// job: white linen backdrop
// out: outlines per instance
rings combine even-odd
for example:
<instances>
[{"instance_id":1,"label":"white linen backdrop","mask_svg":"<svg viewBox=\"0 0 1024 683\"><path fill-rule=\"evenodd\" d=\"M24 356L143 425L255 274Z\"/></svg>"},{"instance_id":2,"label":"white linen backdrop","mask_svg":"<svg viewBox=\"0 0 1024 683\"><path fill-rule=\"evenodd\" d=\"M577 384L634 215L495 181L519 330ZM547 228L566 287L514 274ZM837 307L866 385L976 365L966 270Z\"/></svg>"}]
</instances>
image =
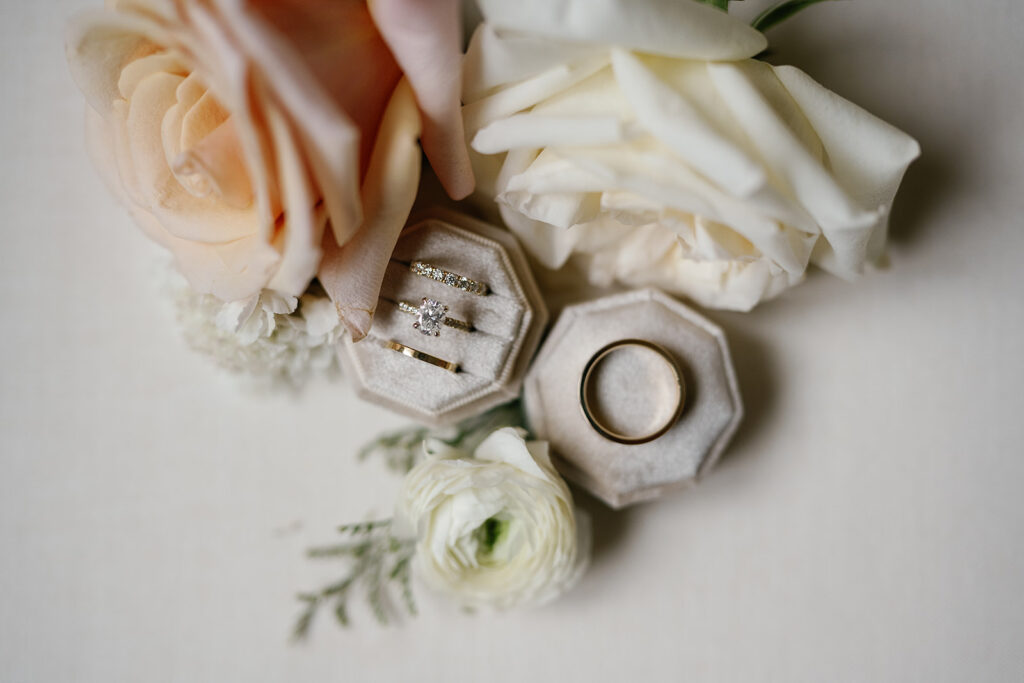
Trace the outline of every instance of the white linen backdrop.
<instances>
[{"instance_id":1,"label":"white linen backdrop","mask_svg":"<svg viewBox=\"0 0 1024 683\"><path fill-rule=\"evenodd\" d=\"M344 382L319 382L299 398L244 392L184 347L161 292L158 253L107 194L84 155L82 102L63 63L62 30L68 16L101 0L4 1L0 46L5 71L0 123L0 196L5 214L0 262L0 595L0 680L13 682L262 681L1007 681L1024 679L1024 456L1024 306L1023 155L1019 65L1024 61L1024 6L1016 0L871 0L821 4L771 34L775 62L796 64L820 82L916 137L924 149L894 207L890 268L852 285L821 274L750 314L710 313L729 333L748 409L746 423L718 469L699 488L616 514L584 499L595 516L594 565L575 591L545 609L469 617L424 599L419 618L382 630L365 610L353 609L354 628L342 632L324 617L307 645L291 646L286 637L298 607L293 595L329 577L333 566L312 564L301 553L310 544L332 540L331 525L389 511L397 483L378 463L357 464L352 450L377 432L405 422L353 398ZM748 15L760 5L750 0L737 6Z\"/></svg>"}]
</instances>

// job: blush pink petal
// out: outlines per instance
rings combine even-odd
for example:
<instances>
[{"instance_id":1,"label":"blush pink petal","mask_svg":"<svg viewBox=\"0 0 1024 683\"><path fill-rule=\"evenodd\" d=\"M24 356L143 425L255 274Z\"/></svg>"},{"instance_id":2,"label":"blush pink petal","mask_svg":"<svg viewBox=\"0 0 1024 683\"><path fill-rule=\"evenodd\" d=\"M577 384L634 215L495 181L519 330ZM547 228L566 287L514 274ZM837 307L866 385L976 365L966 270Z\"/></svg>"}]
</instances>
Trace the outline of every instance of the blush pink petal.
<instances>
[{"instance_id":1,"label":"blush pink petal","mask_svg":"<svg viewBox=\"0 0 1024 683\"><path fill-rule=\"evenodd\" d=\"M402 81L396 89L381 124L378 142L372 154L362 190L362 198L366 219L355 237L340 249L331 239L324 238L324 255L318 278L334 303L342 322L356 341L363 339L371 327L381 285L389 259L414 202L420 178L420 151L417 142L420 132L420 120L413 96L407 82Z\"/></svg>"},{"instance_id":2,"label":"blush pink petal","mask_svg":"<svg viewBox=\"0 0 1024 683\"><path fill-rule=\"evenodd\" d=\"M303 150L328 213L336 241L343 245L358 229L362 219L359 195L360 178L374 141L377 124L401 73L372 23L363 0L252 0L219 0L226 19L254 63L258 78L268 90L272 89L301 138Z\"/></svg>"},{"instance_id":3,"label":"blush pink petal","mask_svg":"<svg viewBox=\"0 0 1024 683\"><path fill-rule=\"evenodd\" d=\"M456 199L462 199L473 191L474 181L464 135L461 111L461 57L460 0L436 0L430 3L419 0L370 0L369 7L377 26L401 67L413 90L423 117L422 145L431 164L449 195Z\"/></svg>"}]
</instances>

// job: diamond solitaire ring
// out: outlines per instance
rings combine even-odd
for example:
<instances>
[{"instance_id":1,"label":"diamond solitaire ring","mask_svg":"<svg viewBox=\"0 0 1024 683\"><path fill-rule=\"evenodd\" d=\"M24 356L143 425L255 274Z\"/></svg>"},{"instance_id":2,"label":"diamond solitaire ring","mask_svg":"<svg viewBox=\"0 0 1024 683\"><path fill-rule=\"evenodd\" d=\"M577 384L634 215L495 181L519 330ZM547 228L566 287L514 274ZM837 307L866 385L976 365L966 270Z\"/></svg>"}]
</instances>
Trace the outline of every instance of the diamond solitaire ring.
<instances>
[{"instance_id":1,"label":"diamond solitaire ring","mask_svg":"<svg viewBox=\"0 0 1024 683\"><path fill-rule=\"evenodd\" d=\"M422 261L417 261L410 264L410 270L415 274L432 279L438 282L465 292L481 296L486 295L490 292L488 285L431 265Z\"/></svg>"},{"instance_id":2,"label":"diamond solitaire ring","mask_svg":"<svg viewBox=\"0 0 1024 683\"><path fill-rule=\"evenodd\" d=\"M425 335L439 336L442 325L466 332L473 332L473 326L466 322L446 316L449 307L436 300L424 297L418 307L406 302L398 302L397 306L402 312L416 316L417 320L413 323L413 327Z\"/></svg>"}]
</instances>

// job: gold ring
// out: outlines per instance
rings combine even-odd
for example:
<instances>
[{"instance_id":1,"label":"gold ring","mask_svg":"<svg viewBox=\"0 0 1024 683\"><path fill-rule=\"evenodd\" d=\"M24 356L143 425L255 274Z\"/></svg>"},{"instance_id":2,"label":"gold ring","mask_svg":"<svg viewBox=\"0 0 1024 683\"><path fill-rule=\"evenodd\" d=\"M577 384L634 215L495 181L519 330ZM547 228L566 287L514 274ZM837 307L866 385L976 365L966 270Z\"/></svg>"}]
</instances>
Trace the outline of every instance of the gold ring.
<instances>
[{"instance_id":1,"label":"gold ring","mask_svg":"<svg viewBox=\"0 0 1024 683\"><path fill-rule=\"evenodd\" d=\"M483 296L489 294L490 290L488 285L420 261L410 263L410 270L414 273L429 278L446 285L468 293Z\"/></svg>"},{"instance_id":2,"label":"gold ring","mask_svg":"<svg viewBox=\"0 0 1024 683\"><path fill-rule=\"evenodd\" d=\"M413 328L426 335L439 336L442 325L466 332L472 332L474 329L472 325L464 321L446 316L449 307L436 300L424 297L418 307L410 303L402 301L397 303L398 309L405 313L416 316L417 320L412 324Z\"/></svg>"},{"instance_id":3,"label":"gold ring","mask_svg":"<svg viewBox=\"0 0 1024 683\"><path fill-rule=\"evenodd\" d=\"M583 371L580 384L580 403L584 415L595 431L608 440L627 445L636 445L651 442L661 437L673 427L683 412L686 397L685 384L680 366L676 360L666 349L649 341L637 339L627 339L614 342L605 346L595 353L587 363ZM593 371L601 361L614 351L627 346L637 346L654 351L664 359L671 370L678 389L678 402L670 418L651 433L638 436L621 434L603 424L594 414L591 408L588 391Z\"/></svg>"},{"instance_id":4,"label":"gold ring","mask_svg":"<svg viewBox=\"0 0 1024 683\"><path fill-rule=\"evenodd\" d=\"M447 361L428 354L392 340L389 340L384 343L385 348L396 351L402 354L448 371L454 373L458 373L458 364Z\"/></svg>"}]
</instances>

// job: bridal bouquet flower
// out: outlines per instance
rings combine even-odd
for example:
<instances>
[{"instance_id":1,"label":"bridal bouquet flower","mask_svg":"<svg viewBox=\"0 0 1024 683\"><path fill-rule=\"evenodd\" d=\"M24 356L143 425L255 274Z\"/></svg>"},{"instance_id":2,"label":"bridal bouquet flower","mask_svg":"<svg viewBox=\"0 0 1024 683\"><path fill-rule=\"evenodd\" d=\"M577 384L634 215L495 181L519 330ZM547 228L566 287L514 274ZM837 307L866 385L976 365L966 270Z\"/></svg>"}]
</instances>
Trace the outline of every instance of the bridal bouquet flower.
<instances>
[{"instance_id":1,"label":"bridal bouquet flower","mask_svg":"<svg viewBox=\"0 0 1024 683\"><path fill-rule=\"evenodd\" d=\"M812 262L842 277L853 278L883 253L890 206L907 165L920 153L914 139L827 90L794 67L775 67L753 58L768 46L763 33L696 3L641 0L619 3L481 0L485 23L476 30L466 59L465 118L473 149L486 157L477 162L479 182L499 204L504 221L545 266L558 269L573 257L595 284L655 285L709 307L745 310L799 282Z\"/></svg>"},{"instance_id":2,"label":"bridal bouquet flower","mask_svg":"<svg viewBox=\"0 0 1024 683\"><path fill-rule=\"evenodd\" d=\"M174 255L176 265L196 291L229 302L254 299L267 289L291 298L301 296L318 275L346 327L357 337L367 332L387 260L415 198L420 164L419 139L451 196L461 198L474 188L463 140L459 88L458 4L453 0L438 2L341 0L326 2L308 0L218 1L115 0L108 8L83 16L70 26L67 49L73 74L89 103L88 140L99 170L145 232Z\"/></svg>"},{"instance_id":3,"label":"bridal bouquet flower","mask_svg":"<svg viewBox=\"0 0 1024 683\"><path fill-rule=\"evenodd\" d=\"M525 442L523 434L508 426L489 434L470 456L440 441L426 442L424 460L407 474L399 498L397 520L417 542L415 567L429 586L464 605L508 607L525 604L542 604L556 597L578 579L587 558L584 549L589 541L584 530L582 543L578 543L577 522L570 491L551 463L545 442Z\"/></svg>"},{"instance_id":4,"label":"bridal bouquet flower","mask_svg":"<svg viewBox=\"0 0 1024 683\"><path fill-rule=\"evenodd\" d=\"M654 286L707 307L747 311L802 281L811 265L852 280L882 256L890 212L902 175L921 150L911 137L818 84L797 68L764 62L767 28L820 0L782 0L749 25L729 12L729 0L474 0L479 13L465 14L462 0L111 0L72 22L67 37L68 62L87 103L87 143L101 175L144 232L168 251L185 282L174 297L187 341L228 369L298 383L333 366L340 344L374 344L379 307L416 316L413 327L426 336L473 334L479 329L432 295L417 304L386 298L396 266L432 291L477 298L519 292L513 320L529 321L528 288L474 279L439 265L395 256L415 203L429 203L433 175L452 205L500 214L508 242L520 241L540 268L568 270L592 285ZM460 606L506 608L547 603L575 584L588 562L589 527L545 442L530 436L516 401L445 428L417 427L383 436L362 452L383 457L404 478L393 518L342 526L345 542L309 551L312 557L346 560L348 573L321 590L306 594L296 633L302 636L325 604L346 624L351 594L363 589L379 620L389 619L392 587L409 612L415 612L413 577ZM583 395L585 416L605 440L629 447L658 439L683 416L686 374L669 351L647 339L605 345L585 367L581 394L586 392L593 364L619 349L662 363L679 405L650 439L632 437L600 424ZM458 377L459 365L391 339L382 372L396 374L399 360ZM707 352L725 386L732 375L728 355L705 329ZM462 16L481 17L464 50ZM496 344L506 326L472 362L504 353ZM719 414L734 423L741 414L738 402ZM454 231L438 242L458 257Z\"/></svg>"}]
</instances>

